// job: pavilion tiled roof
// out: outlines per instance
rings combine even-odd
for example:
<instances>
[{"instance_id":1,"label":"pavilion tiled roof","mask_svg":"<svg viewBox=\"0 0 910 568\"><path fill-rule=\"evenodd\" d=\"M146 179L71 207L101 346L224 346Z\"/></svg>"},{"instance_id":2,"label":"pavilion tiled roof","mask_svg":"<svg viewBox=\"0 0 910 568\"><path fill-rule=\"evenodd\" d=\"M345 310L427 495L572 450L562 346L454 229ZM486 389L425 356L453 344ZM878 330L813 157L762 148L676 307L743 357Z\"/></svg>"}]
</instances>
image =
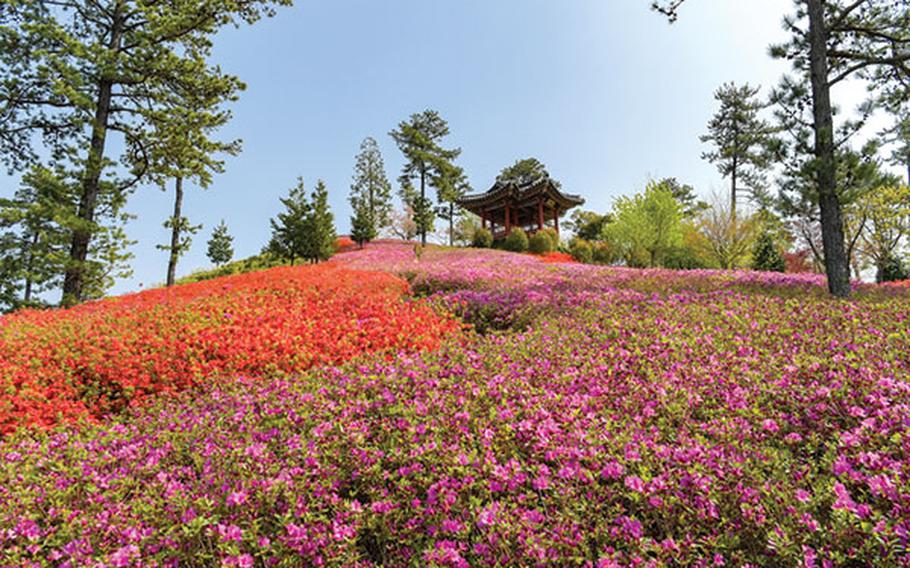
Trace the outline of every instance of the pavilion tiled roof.
<instances>
[{"instance_id":1,"label":"pavilion tiled roof","mask_svg":"<svg viewBox=\"0 0 910 568\"><path fill-rule=\"evenodd\" d=\"M490 206L508 201L516 203L531 202L540 197L551 200L562 209L567 209L584 204L585 200L580 196L562 192L557 183L547 176L539 178L503 181L499 179L487 192L463 196L457 203L468 210L480 210Z\"/></svg>"}]
</instances>

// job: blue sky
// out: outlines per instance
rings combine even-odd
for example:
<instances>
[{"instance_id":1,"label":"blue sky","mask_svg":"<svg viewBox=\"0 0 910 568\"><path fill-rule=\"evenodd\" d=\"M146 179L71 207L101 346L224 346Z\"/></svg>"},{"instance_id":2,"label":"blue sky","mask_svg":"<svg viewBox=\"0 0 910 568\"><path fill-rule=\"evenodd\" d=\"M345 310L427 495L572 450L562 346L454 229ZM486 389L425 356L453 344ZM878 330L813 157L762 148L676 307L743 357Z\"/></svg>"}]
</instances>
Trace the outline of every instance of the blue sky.
<instances>
[{"instance_id":1,"label":"blue sky","mask_svg":"<svg viewBox=\"0 0 910 568\"><path fill-rule=\"evenodd\" d=\"M227 161L227 169L207 191L189 186L184 210L192 221L206 225L179 266L180 275L208 265L204 246L212 227L224 218L235 238L236 258L257 253L270 236L269 220L280 208L279 200L300 174L311 189L318 178L327 182L339 232L347 232L350 213L347 200L355 154L364 136L378 139L391 180L396 178L403 160L387 133L411 113L436 108L451 125L449 144L464 149L460 161L476 191L487 189L500 169L519 158L534 156L542 160L567 191L585 196L588 208L606 211L616 196L641 189L649 177L675 176L705 194L724 186L714 168L700 159L703 146L697 141L715 107L711 93L725 80L772 86L787 66L768 57L767 46L783 37L779 20L791 7L789 0L692 0L678 23L671 26L648 8L649 0L303 0L252 27L225 30L216 40L215 60L249 86L233 109L236 118L222 131L224 138L243 138L244 153ZM154 247L168 238L161 223L170 213L172 195L148 185L132 196L127 209L138 217L127 228L135 245L134 277L116 284L115 293L163 282L167 255Z\"/></svg>"}]
</instances>

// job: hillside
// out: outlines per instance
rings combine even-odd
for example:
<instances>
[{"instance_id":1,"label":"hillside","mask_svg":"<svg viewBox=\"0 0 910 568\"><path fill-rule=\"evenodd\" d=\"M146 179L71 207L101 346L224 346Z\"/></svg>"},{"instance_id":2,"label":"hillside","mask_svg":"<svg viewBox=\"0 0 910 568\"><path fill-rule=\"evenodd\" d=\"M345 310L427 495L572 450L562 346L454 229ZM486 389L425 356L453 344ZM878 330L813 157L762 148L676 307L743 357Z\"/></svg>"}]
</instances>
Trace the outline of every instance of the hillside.
<instances>
[{"instance_id":1,"label":"hillside","mask_svg":"<svg viewBox=\"0 0 910 568\"><path fill-rule=\"evenodd\" d=\"M542 262L533 256L483 250L429 248L418 261L409 245L386 243L335 256L328 264L274 269L99 302L68 311L26 312L0 319L5 437L0 444L0 565L331 565L787 565L844 562L848 558L882 566L908 562L910 482L910 294L905 287L860 286L852 303L827 298L822 277L748 272L640 270ZM465 330L452 315L474 326Z\"/></svg>"}]
</instances>

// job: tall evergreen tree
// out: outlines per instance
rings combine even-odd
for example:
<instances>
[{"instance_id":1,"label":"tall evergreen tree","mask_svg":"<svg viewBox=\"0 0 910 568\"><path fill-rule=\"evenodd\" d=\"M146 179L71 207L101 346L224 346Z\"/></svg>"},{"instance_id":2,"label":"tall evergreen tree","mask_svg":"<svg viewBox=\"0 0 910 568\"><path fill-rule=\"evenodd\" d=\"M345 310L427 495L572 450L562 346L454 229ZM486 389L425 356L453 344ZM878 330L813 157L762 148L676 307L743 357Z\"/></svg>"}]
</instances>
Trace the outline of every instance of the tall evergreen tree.
<instances>
[{"instance_id":1,"label":"tall evergreen tree","mask_svg":"<svg viewBox=\"0 0 910 568\"><path fill-rule=\"evenodd\" d=\"M719 108L708 124L708 133L700 137L700 141L713 144L714 150L702 153L702 158L716 165L722 176L730 179L730 213L734 219L736 215L737 198L740 192L747 190L754 194L761 194L765 185L765 173L770 165L769 149L772 131L770 124L759 117L760 112L768 106L757 99L759 88L746 85L739 86L729 82L716 91L714 97L719 103Z\"/></svg>"},{"instance_id":2,"label":"tall evergreen tree","mask_svg":"<svg viewBox=\"0 0 910 568\"><path fill-rule=\"evenodd\" d=\"M894 123L884 134L884 142L892 144L893 148L890 160L891 164L904 169L907 177L907 184L910 185L910 110L898 109L893 113Z\"/></svg>"},{"instance_id":3,"label":"tall evergreen tree","mask_svg":"<svg viewBox=\"0 0 910 568\"><path fill-rule=\"evenodd\" d=\"M362 249L364 244L371 241L377 237L376 224L372 216L370 209L364 204L359 203L354 206L354 214L351 218L351 237Z\"/></svg>"},{"instance_id":4,"label":"tall evergreen tree","mask_svg":"<svg viewBox=\"0 0 910 568\"><path fill-rule=\"evenodd\" d=\"M217 266L223 265L231 261L234 253L233 246L233 237L229 234L227 225L223 219L215 228L207 244L207 256L211 262Z\"/></svg>"},{"instance_id":5,"label":"tall evergreen tree","mask_svg":"<svg viewBox=\"0 0 910 568\"><path fill-rule=\"evenodd\" d=\"M437 209L437 215L448 223L448 246L454 246L455 234L454 227L456 221L463 211L457 204L458 200L470 191L470 186L462 168L446 163L434 177L433 184L437 190L437 201L441 204Z\"/></svg>"},{"instance_id":6,"label":"tall evergreen tree","mask_svg":"<svg viewBox=\"0 0 910 568\"><path fill-rule=\"evenodd\" d=\"M441 146L442 140L449 135L449 125L436 111L427 110L421 113L412 115L408 121L403 121L390 134L404 155L406 160L400 178L402 199L413 211L421 238L421 243L425 246L427 232L432 231L434 216L432 202L427 196L427 187L446 179L444 172L447 167L454 167L453 162L461 153L460 149L446 149ZM419 192L414 190L413 181L419 181Z\"/></svg>"},{"instance_id":7,"label":"tall evergreen tree","mask_svg":"<svg viewBox=\"0 0 910 568\"><path fill-rule=\"evenodd\" d=\"M864 80L871 91L886 92L891 100L907 100L910 96L910 84L906 79L910 74L910 28L906 3L889 0L795 0L795 13L784 18L784 28L792 35L789 42L772 48L772 55L790 61L799 80L784 80L782 89L790 92L787 98L811 109L812 150L825 263L829 290L834 296L847 297L851 292L849 260L846 253L842 209L837 184L837 149L843 147L843 140L837 141L831 88L850 79ZM685 0L654 0L651 6L675 20L678 10ZM809 93L804 92L806 83L810 86Z\"/></svg>"},{"instance_id":8,"label":"tall evergreen tree","mask_svg":"<svg viewBox=\"0 0 910 568\"><path fill-rule=\"evenodd\" d=\"M335 243L337 236L334 224L334 217L328 205L328 191L324 182L319 180L313 193L312 200L304 225L306 247L304 257L312 261L317 262L328 260L335 253Z\"/></svg>"},{"instance_id":9,"label":"tall evergreen tree","mask_svg":"<svg viewBox=\"0 0 910 568\"><path fill-rule=\"evenodd\" d=\"M68 254L68 240L75 230L86 224L77 214L80 188L78 180L61 168L54 170L41 166L35 166L22 177L22 185L13 198L0 202L0 249L4 257L0 271L0 287L6 291L7 308L23 305L44 305L47 291L59 286L70 260ZM123 204L122 196L104 182L99 193L98 214L91 228L97 238L93 240L83 264L85 281L83 297L87 299L99 297L112 285L114 277L127 277L130 273L128 262L132 256L126 249L131 243L126 238L122 225L129 217L121 212Z\"/></svg>"},{"instance_id":10,"label":"tall evergreen tree","mask_svg":"<svg viewBox=\"0 0 910 568\"><path fill-rule=\"evenodd\" d=\"M545 178L551 178L544 164L536 158L531 157L524 159L517 160L514 164L503 169L497 177L497 182L504 183L514 182L520 184L533 182ZM552 180L558 186L562 185L558 181Z\"/></svg>"},{"instance_id":11,"label":"tall evergreen tree","mask_svg":"<svg viewBox=\"0 0 910 568\"><path fill-rule=\"evenodd\" d=\"M361 229L359 233L361 237L366 237L364 241L356 241L362 244L376 237L380 231L391 223L392 202L391 197L391 186L386 175L383 159L377 143L372 137L368 137L362 143L356 160L354 178L349 199ZM361 224L369 221L371 227L367 228Z\"/></svg>"},{"instance_id":12,"label":"tall evergreen tree","mask_svg":"<svg viewBox=\"0 0 910 568\"><path fill-rule=\"evenodd\" d=\"M15 170L38 159L33 143L43 139L47 155L77 173L80 191L76 215L83 221L73 226L63 286L64 304L84 300L89 254L99 229L95 220L104 190L122 194L139 183L148 171L148 109L159 109L175 89L189 91L202 74L218 76L217 68L204 63L212 51L212 35L224 25L253 22L291 0L212 0L204 2L143 2L136 0L39 0L28 2L5 2L2 6L3 32L0 36L0 104L0 159ZM117 180L108 178L117 162L127 165L130 175ZM119 160L111 160L110 147L114 135L113 146L124 148Z\"/></svg>"},{"instance_id":13,"label":"tall evergreen tree","mask_svg":"<svg viewBox=\"0 0 910 568\"><path fill-rule=\"evenodd\" d=\"M292 266L298 258L309 258L311 248L307 240L308 225L311 217L311 206L308 200L304 185L303 179L298 177L297 183L289 192L288 196L280 200L285 209L270 221L272 229L272 236L267 246L267 251L282 259L287 260Z\"/></svg>"},{"instance_id":14,"label":"tall evergreen tree","mask_svg":"<svg viewBox=\"0 0 910 568\"><path fill-rule=\"evenodd\" d=\"M210 187L214 174L224 172L224 162L216 156L221 154L236 155L240 150L240 140L224 142L211 139L211 135L231 118L231 113L222 106L225 102L237 99L236 92L244 86L234 77L224 76L217 70L212 73L198 72L188 90L186 85L176 87L159 109L152 109L147 113L151 126L148 145L149 167L152 178L164 190L172 179L175 191L173 213L163 225L171 231L169 244L157 247L168 252L166 286L174 285L178 260L189 249L192 235L201 230L201 225L192 225L182 211L185 182L194 182L204 189Z\"/></svg>"},{"instance_id":15,"label":"tall evergreen tree","mask_svg":"<svg viewBox=\"0 0 910 568\"><path fill-rule=\"evenodd\" d=\"M38 299L40 294L58 285L62 274L62 263L66 237L54 219L66 215L67 189L53 173L40 168L35 168L23 176L22 184L12 199L0 199L0 259L0 305L5 311L24 306L35 306L43 303Z\"/></svg>"}]
</instances>

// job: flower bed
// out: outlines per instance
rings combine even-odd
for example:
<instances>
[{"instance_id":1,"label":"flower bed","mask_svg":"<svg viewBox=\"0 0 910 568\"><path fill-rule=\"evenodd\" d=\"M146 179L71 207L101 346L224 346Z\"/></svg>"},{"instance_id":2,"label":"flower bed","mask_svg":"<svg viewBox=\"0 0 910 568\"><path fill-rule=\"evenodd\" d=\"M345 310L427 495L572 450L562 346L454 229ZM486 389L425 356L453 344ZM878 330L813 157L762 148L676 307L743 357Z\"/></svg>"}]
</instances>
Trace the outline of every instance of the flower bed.
<instances>
[{"instance_id":1,"label":"flower bed","mask_svg":"<svg viewBox=\"0 0 910 568\"><path fill-rule=\"evenodd\" d=\"M402 300L408 284L388 274L356 272L328 264L316 266L279 268L165 289L158 289L84 305L66 311L26 311L0 318L0 385L7 394L0 400L0 432L6 433L24 424L45 426L117 412L151 394L197 386L213 378L230 375L257 376L296 373L321 364L335 364L373 352L394 353L435 347L459 326L453 320L438 316L430 307Z\"/></svg>"},{"instance_id":2,"label":"flower bed","mask_svg":"<svg viewBox=\"0 0 910 568\"><path fill-rule=\"evenodd\" d=\"M856 302L827 300L817 277L711 272L634 271L573 265L547 266L531 257L494 252L428 250L418 262L404 246L382 245L341 256L345 264L376 267L384 253L435 301L484 308L490 322L524 309L533 314L517 332L491 334L429 352L316 369L302 376L215 383L207 394L163 399L114 421L35 436L16 434L0 444L0 565L150 565L381 565L780 566L899 565L910 563L910 297L903 291L864 288Z\"/></svg>"}]
</instances>

